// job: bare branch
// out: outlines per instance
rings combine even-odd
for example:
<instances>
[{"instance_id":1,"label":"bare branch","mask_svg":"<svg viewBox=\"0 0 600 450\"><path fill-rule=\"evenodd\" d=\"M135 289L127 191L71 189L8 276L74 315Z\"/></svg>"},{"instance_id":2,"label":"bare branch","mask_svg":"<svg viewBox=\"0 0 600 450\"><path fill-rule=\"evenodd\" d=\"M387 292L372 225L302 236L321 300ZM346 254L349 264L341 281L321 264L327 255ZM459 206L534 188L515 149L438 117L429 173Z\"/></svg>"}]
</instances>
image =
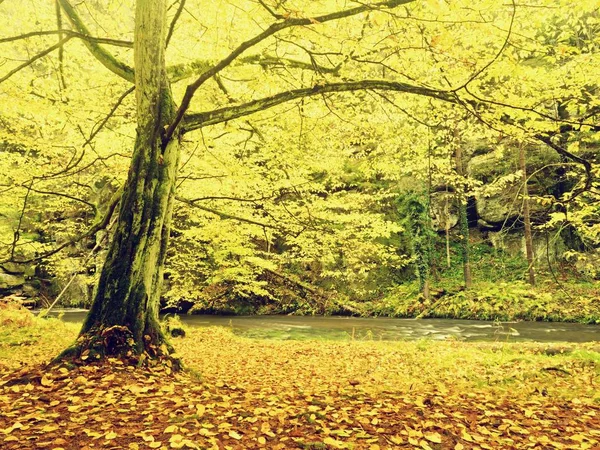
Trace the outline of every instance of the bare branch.
<instances>
[{"instance_id":1,"label":"bare branch","mask_svg":"<svg viewBox=\"0 0 600 450\"><path fill-rule=\"evenodd\" d=\"M91 40L82 40L90 52L99 62L112 72L130 82L134 82L134 73L133 69L124 63L118 60L111 54L95 42ZM58 0L60 3L63 10L66 14L72 24L78 32L89 37L90 34L86 26L84 25L76 11L69 2L68 0Z\"/></svg>"},{"instance_id":2,"label":"bare branch","mask_svg":"<svg viewBox=\"0 0 600 450\"><path fill-rule=\"evenodd\" d=\"M183 197L177 196L176 200L187 204L191 206L210 213L216 215L222 219L228 219L235 220L241 222L259 226L265 228L269 228L279 230L277 231L282 231L279 227L266 223L259 222L254 220L225 213L216 210L208 207L202 206L196 203L196 200L187 199Z\"/></svg>"},{"instance_id":3,"label":"bare branch","mask_svg":"<svg viewBox=\"0 0 600 450\"><path fill-rule=\"evenodd\" d=\"M107 227L114 212L114 211L120 200L123 192L123 186L114 193L108 205L108 208L104 216L96 222L84 233L64 243L49 251L30 259L22 260L15 260L12 254L10 259L4 261L0 261L0 263L11 262L22 264L27 264L39 261L49 257L59 252L65 248L93 235L97 232Z\"/></svg>"},{"instance_id":4,"label":"bare branch","mask_svg":"<svg viewBox=\"0 0 600 450\"><path fill-rule=\"evenodd\" d=\"M511 36L515 18L516 14L516 5L515 0L512 0L512 7L513 11L510 22L508 31L502 46L495 56L486 64L472 75L470 78L459 87L454 90L456 91L461 90L467 86L492 65L501 56L508 44Z\"/></svg>"},{"instance_id":5,"label":"bare branch","mask_svg":"<svg viewBox=\"0 0 600 450\"><path fill-rule=\"evenodd\" d=\"M105 38L96 37L66 29L60 30L53 30L30 32L20 35L3 38L0 39L0 43L12 42L38 36L59 35L61 34L93 42L100 44L104 44L121 47L132 48L134 44L130 41L127 41Z\"/></svg>"},{"instance_id":6,"label":"bare branch","mask_svg":"<svg viewBox=\"0 0 600 450\"><path fill-rule=\"evenodd\" d=\"M362 5L352 8L332 13L310 18L289 18L272 24L265 30L254 37L242 43L227 56L202 74L191 84L187 86L185 93L180 106L177 111L175 119L166 131L164 138L167 142L172 137L176 129L183 119L184 115L188 109L191 101L196 91L208 80L228 66L239 56L248 49L256 45L271 36L282 30L293 27L304 26L308 26L344 18L359 14L366 11L389 8L394 8L400 5L409 3L415 0L389 0L366 5Z\"/></svg>"},{"instance_id":7,"label":"bare branch","mask_svg":"<svg viewBox=\"0 0 600 450\"><path fill-rule=\"evenodd\" d=\"M258 0L259 3L270 15L279 20L284 18L284 16L277 13L273 10L266 4L265 4L263 0Z\"/></svg>"},{"instance_id":8,"label":"bare branch","mask_svg":"<svg viewBox=\"0 0 600 450\"><path fill-rule=\"evenodd\" d=\"M583 187L571 192L570 199L572 200L580 194L590 189L593 181L592 164L587 160L575 155L559 145L554 143L549 136L540 134L533 136L539 141L544 143L553 149L558 153L563 156L584 166L584 168L586 175L586 179Z\"/></svg>"},{"instance_id":9,"label":"bare branch","mask_svg":"<svg viewBox=\"0 0 600 450\"><path fill-rule=\"evenodd\" d=\"M60 85L60 89L66 89L66 84L64 74L64 63L63 65L64 57L64 47L62 44L59 48L59 53L58 57L59 61ZM57 22L57 27L59 32L58 37L59 42L62 40L64 36L62 24L62 17L60 5L57 0L55 0L55 10Z\"/></svg>"},{"instance_id":10,"label":"bare branch","mask_svg":"<svg viewBox=\"0 0 600 450\"><path fill-rule=\"evenodd\" d=\"M186 0L179 0L179 5L177 10L171 22L166 39L166 46L168 46L174 32L174 30L175 26L183 11L185 6Z\"/></svg>"},{"instance_id":11,"label":"bare branch","mask_svg":"<svg viewBox=\"0 0 600 450\"><path fill-rule=\"evenodd\" d=\"M28 187L27 186L27 191L24 199L16 230L14 232L12 246L11 244L10 258L14 260L14 253L18 242L20 238L20 231L23 219L27 205L29 196L31 192L32 185L34 180L32 179Z\"/></svg>"},{"instance_id":12,"label":"bare branch","mask_svg":"<svg viewBox=\"0 0 600 450\"><path fill-rule=\"evenodd\" d=\"M372 89L402 92L417 95L422 95L453 103L457 103L456 95L451 92L426 88L404 83L381 80L365 80L352 82L317 85L313 87L291 90L236 106L226 107L211 111L187 115L183 127L183 133L248 115L295 99L333 92L343 92Z\"/></svg>"},{"instance_id":13,"label":"bare branch","mask_svg":"<svg viewBox=\"0 0 600 450\"><path fill-rule=\"evenodd\" d=\"M51 195L63 197L75 201L82 203L86 205L91 208L95 215L97 212L97 206L83 199L67 194L59 192L51 191L47 191L34 188L30 186L22 185L22 187L28 189L32 192L45 195Z\"/></svg>"},{"instance_id":14,"label":"bare branch","mask_svg":"<svg viewBox=\"0 0 600 450\"><path fill-rule=\"evenodd\" d=\"M252 55L240 59L240 62L253 64L257 64L262 66L271 68L276 67L288 67L316 71L320 73L326 73L337 74L343 65L341 63L334 67L327 67L317 64L313 58L313 62L306 62L298 60L285 58L261 55Z\"/></svg>"},{"instance_id":15,"label":"bare branch","mask_svg":"<svg viewBox=\"0 0 600 450\"><path fill-rule=\"evenodd\" d=\"M61 47L65 43L73 37L67 36L60 41L56 44L39 53L27 61L7 73L4 77L0 78L0 83L5 81L21 70L31 65L36 61L49 54L55 50Z\"/></svg>"},{"instance_id":16,"label":"bare branch","mask_svg":"<svg viewBox=\"0 0 600 450\"><path fill-rule=\"evenodd\" d=\"M95 137L104 127L108 121L114 114L119 107L127 96L135 90L135 86L133 86L126 90L117 100L109 112L100 123L97 128L93 131L83 145L84 146L89 145Z\"/></svg>"}]
</instances>

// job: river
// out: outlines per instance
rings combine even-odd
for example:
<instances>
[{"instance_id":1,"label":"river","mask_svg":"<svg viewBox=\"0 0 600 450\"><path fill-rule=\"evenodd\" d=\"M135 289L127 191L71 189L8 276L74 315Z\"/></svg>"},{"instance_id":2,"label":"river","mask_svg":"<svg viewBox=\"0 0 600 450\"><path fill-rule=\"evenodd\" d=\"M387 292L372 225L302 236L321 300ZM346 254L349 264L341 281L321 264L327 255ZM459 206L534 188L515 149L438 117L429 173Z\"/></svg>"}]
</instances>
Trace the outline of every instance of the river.
<instances>
[{"instance_id":1,"label":"river","mask_svg":"<svg viewBox=\"0 0 600 450\"><path fill-rule=\"evenodd\" d=\"M344 340L406 340L429 339L436 340L455 339L465 341L491 341L514 342L520 341L543 342L581 342L600 341L600 325L587 325L572 323L534 322L517 322L503 323L486 321L443 319L358 318L352 317L310 316L227 316L205 315L181 315L181 320L187 325L193 327L222 326L231 328L235 334L250 337L300 340L307 339ZM54 314L61 313L62 320L70 322L82 322L87 312L83 310L54 311Z\"/></svg>"}]
</instances>

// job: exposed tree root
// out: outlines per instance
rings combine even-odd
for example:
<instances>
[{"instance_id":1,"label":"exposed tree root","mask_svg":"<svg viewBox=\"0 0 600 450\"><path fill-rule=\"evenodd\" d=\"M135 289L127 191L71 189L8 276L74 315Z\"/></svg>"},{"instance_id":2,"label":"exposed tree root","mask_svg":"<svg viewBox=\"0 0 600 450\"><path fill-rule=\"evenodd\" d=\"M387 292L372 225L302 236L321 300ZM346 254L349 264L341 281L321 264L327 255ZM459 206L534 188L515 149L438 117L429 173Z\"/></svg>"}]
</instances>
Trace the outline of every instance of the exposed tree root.
<instances>
[{"instance_id":1,"label":"exposed tree root","mask_svg":"<svg viewBox=\"0 0 600 450\"><path fill-rule=\"evenodd\" d=\"M93 328L79 336L76 342L62 352L50 362L49 366L63 365L70 366L79 366L94 363L100 363L108 359L119 360L126 364L141 367L154 366L162 363L173 371L179 371L183 369L183 365L180 359L174 356L174 350L161 334L157 333L153 336L144 334L142 346L134 340L132 332L125 326L115 325L99 329Z\"/></svg>"}]
</instances>

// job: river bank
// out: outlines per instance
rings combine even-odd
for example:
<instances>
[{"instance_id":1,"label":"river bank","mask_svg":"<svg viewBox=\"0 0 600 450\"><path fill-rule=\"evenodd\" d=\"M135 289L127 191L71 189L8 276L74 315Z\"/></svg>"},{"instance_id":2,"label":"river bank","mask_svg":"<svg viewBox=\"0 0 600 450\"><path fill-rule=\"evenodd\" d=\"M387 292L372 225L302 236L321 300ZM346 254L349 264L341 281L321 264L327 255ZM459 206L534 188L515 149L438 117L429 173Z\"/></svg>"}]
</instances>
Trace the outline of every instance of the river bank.
<instances>
[{"instance_id":1,"label":"river bank","mask_svg":"<svg viewBox=\"0 0 600 450\"><path fill-rule=\"evenodd\" d=\"M477 282L468 290L459 285L447 285L432 290L429 299L420 294L417 283L408 283L400 285L378 298L370 300L358 300L332 296L331 300L318 305L309 299L303 303L281 299L263 304L252 299L214 302L184 302L164 307L162 312L176 314L206 314L239 316L252 315L289 315L310 316L315 315L365 317L412 318L435 318L513 322L523 321L570 322L589 324L600 324L600 282L572 282L559 285L551 282L541 283L535 288L521 281L506 282Z\"/></svg>"}]
</instances>

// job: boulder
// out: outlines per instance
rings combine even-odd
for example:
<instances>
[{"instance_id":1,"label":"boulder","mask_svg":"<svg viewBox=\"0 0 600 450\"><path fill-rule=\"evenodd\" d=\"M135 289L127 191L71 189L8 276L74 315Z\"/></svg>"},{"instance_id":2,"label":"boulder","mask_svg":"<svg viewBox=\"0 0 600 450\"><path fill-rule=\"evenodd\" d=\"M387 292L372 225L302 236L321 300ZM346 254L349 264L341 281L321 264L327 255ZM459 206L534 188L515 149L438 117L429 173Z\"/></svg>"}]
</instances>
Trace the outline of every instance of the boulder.
<instances>
[{"instance_id":1,"label":"boulder","mask_svg":"<svg viewBox=\"0 0 600 450\"><path fill-rule=\"evenodd\" d=\"M547 240L545 234L534 234L532 238L534 253L534 258L537 264L542 264L546 263L548 259L552 262L562 259L566 247L562 239L556 235ZM488 232L487 236L489 241L493 247L503 251L513 257L519 255L526 256L526 250L525 239L522 233L517 234L501 231L499 232Z\"/></svg>"},{"instance_id":2,"label":"boulder","mask_svg":"<svg viewBox=\"0 0 600 450\"><path fill-rule=\"evenodd\" d=\"M22 287L25 282L25 277L22 275L16 275L0 272L0 293L9 293L16 289Z\"/></svg>"},{"instance_id":3,"label":"boulder","mask_svg":"<svg viewBox=\"0 0 600 450\"><path fill-rule=\"evenodd\" d=\"M476 205L478 217L491 227L499 227L505 224L514 222L522 213L521 178L518 174L519 168L517 146L508 148L498 148L487 153L474 156L468 163L467 170L470 176L482 182L483 188L476 194ZM545 146L529 146L527 150L527 170L529 177L528 187L529 195L534 196L544 196L556 191L556 184L559 177L554 174L557 169L556 163L560 161L559 156L551 149ZM532 217L546 213L546 207L536 202L530 202L530 208Z\"/></svg>"}]
</instances>

